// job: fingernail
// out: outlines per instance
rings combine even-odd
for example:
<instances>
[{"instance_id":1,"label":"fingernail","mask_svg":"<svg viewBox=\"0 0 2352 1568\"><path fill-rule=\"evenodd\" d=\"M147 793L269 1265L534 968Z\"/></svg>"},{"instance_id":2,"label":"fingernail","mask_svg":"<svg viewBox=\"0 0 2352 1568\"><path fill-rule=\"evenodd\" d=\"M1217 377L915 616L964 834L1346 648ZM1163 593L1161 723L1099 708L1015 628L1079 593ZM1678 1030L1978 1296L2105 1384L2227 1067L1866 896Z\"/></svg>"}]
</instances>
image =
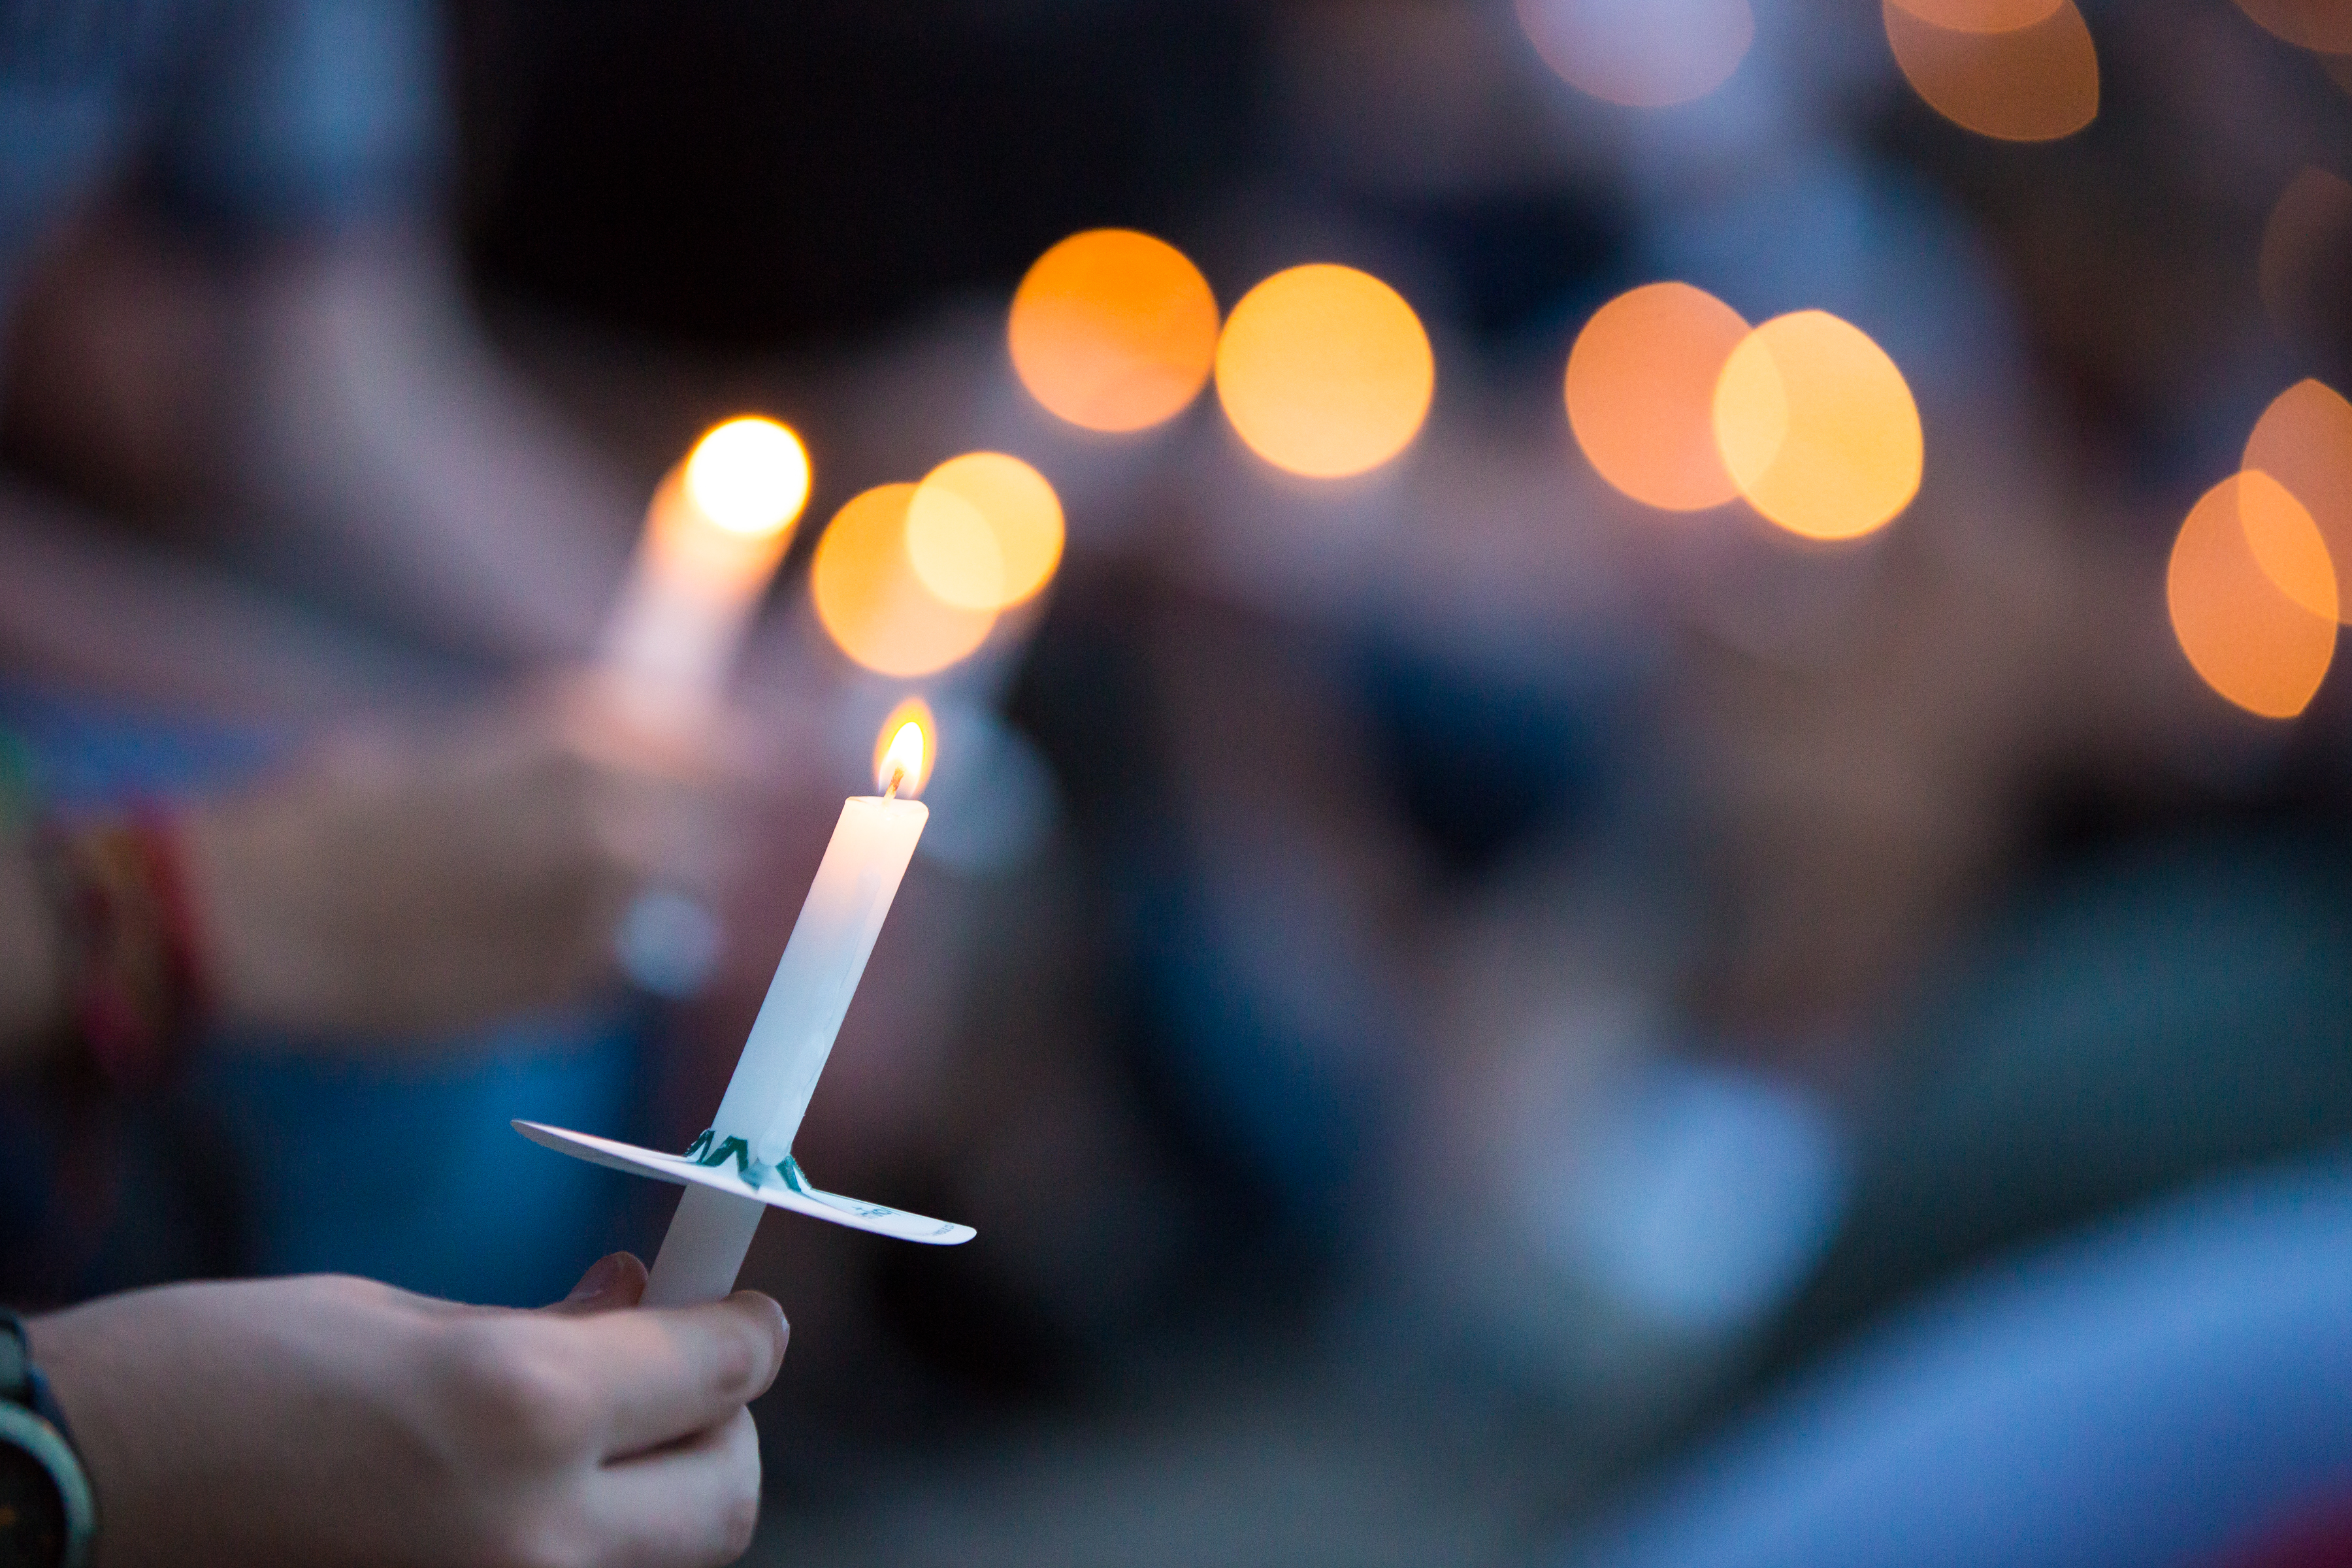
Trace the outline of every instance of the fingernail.
<instances>
[{"instance_id":1,"label":"fingernail","mask_svg":"<svg viewBox=\"0 0 2352 1568\"><path fill-rule=\"evenodd\" d=\"M590 1268L566 1299L567 1301L579 1301L604 1294L615 1285L622 1268L622 1254L606 1255Z\"/></svg>"}]
</instances>

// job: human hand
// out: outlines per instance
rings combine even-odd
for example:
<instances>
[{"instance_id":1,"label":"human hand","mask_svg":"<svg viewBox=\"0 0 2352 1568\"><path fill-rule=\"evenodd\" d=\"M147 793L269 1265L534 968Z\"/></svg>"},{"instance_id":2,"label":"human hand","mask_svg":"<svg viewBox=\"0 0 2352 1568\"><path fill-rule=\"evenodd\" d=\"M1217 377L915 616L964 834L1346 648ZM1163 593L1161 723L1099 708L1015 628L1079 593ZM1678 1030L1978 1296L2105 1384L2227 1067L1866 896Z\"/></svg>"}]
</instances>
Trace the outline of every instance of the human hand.
<instances>
[{"instance_id":1,"label":"human hand","mask_svg":"<svg viewBox=\"0 0 2352 1568\"><path fill-rule=\"evenodd\" d=\"M210 952L216 1010L228 1023L340 1040L446 1032L577 996L612 973L614 929L634 896L652 882L707 896L723 862L729 800L715 773L678 756L644 757L583 729L580 705L558 694L471 720L440 737L349 732L249 793L193 807L183 832L195 920Z\"/></svg>"},{"instance_id":2,"label":"human hand","mask_svg":"<svg viewBox=\"0 0 2352 1568\"><path fill-rule=\"evenodd\" d=\"M435 1563L467 1568L694 1568L732 1561L747 1547L757 1515L761 1464L748 1402L766 1390L780 1368L790 1331L774 1301L751 1291L693 1308L635 1310L646 1272L634 1258L615 1254L592 1268L568 1300L538 1312L463 1307L345 1276L182 1285L117 1295L32 1322L32 1346L70 1424L98 1500L97 1568Z\"/></svg>"}]
</instances>

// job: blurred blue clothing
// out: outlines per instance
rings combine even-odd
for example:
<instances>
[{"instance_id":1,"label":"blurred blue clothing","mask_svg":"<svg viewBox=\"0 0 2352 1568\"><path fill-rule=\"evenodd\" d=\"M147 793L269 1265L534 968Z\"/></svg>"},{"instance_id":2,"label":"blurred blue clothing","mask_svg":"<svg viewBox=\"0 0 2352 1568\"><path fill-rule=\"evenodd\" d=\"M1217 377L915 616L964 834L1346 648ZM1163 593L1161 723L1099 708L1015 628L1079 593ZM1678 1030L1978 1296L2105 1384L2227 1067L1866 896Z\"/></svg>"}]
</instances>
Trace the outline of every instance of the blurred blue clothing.
<instances>
[{"instance_id":1,"label":"blurred blue clothing","mask_svg":"<svg viewBox=\"0 0 2352 1568\"><path fill-rule=\"evenodd\" d=\"M364 1058L291 1040L215 1040L177 1089L155 1102L107 1108L104 1121L52 1103L37 1087L0 1086L0 1289L80 1297L185 1271L353 1272L458 1300L521 1305L560 1297L589 1259L626 1242L633 1183L539 1150L510 1131L509 1119L524 1115L642 1137L641 1019L610 1007L519 1019L463 1039L419 1042ZM68 807L231 787L283 753L281 736L167 718L0 685L0 721L28 754L38 797ZM60 1187L76 1158L102 1160L98 1203ZM63 1271L25 1249L74 1250ZM62 1235L95 1222L100 1235Z\"/></svg>"},{"instance_id":2,"label":"blurred blue clothing","mask_svg":"<svg viewBox=\"0 0 2352 1568\"><path fill-rule=\"evenodd\" d=\"M2352 1139L2352 1054L2344 1047L2352 1008L2352 881L2340 833L2292 826L2263 832L2179 836L2084 858L2023 897L1954 963L1897 1044L1911 1078L1864 1143L1852 1209L1829 1255L1776 1328L1767 1364L1778 1371L1838 1341L1873 1315L1976 1260L2115 1215L2227 1172L2308 1156Z\"/></svg>"},{"instance_id":3,"label":"blurred blue clothing","mask_svg":"<svg viewBox=\"0 0 2352 1568\"><path fill-rule=\"evenodd\" d=\"M408 205L438 176L446 134L430 0L0 0L0 299L3 310L36 253L59 225L114 184L136 183L158 205L226 239L315 226Z\"/></svg>"},{"instance_id":4,"label":"blurred blue clothing","mask_svg":"<svg viewBox=\"0 0 2352 1568\"><path fill-rule=\"evenodd\" d=\"M1634 1517L1561 1560L1579 1568L1826 1568L1853 1565L2157 1568L2201 1563L2352 1488L2352 1162L2339 1159L2201 1190L2144 1215L1995 1268L1902 1317L1702 1455Z\"/></svg>"}]
</instances>

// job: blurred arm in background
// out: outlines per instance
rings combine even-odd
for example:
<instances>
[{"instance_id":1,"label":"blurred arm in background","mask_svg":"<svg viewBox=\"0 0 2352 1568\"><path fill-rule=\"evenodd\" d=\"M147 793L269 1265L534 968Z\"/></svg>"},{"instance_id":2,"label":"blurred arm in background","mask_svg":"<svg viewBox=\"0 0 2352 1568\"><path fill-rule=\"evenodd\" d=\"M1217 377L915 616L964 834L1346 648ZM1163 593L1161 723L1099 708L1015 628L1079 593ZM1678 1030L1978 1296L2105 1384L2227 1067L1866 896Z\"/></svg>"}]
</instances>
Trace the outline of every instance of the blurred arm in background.
<instances>
[{"instance_id":1,"label":"blurred arm in background","mask_svg":"<svg viewBox=\"0 0 2352 1568\"><path fill-rule=\"evenodd\" d=\"M431 225L446 132L429 8L346 0L249 0L214 17L162 7L156 26L121 28L114 54L75 59L70 38L36 38L16 82L0 74L0 107L25 119L26 158L12 192L13 245L0 245L0 295L7 301L6 436L17 465L284 593L439 651L498 664L579 656L588 648L630 542L635 510L619 483L526 395L487 347L461 294L444 237ZM60 96L40 70L87 73ZM151 654L164 681L177 647Z\"/></svg>"},{"instance_id":2,"label":"blurred arm in background","mask_svg":"<svg viewBox=\"0 0 2352 1568\"><path fill-rule=\"evenodd\" d=\"M308 755L243 789L199 797L160 822L190 946L206 1017L230 1038L295 1039L334 1048L377 1048L404 1038L437 1039L526 1010L560 1005L612 982L614 931L632 898L649 883L715 892L726 833L709 782L603 761L560 692L485 714L428 738L388 727L341 730ZM0 1069L33 1065L67 1044L89 955L75 916L86 857L126 821L102 814L59 818L0 843Z\"/></svg>"},{"instance_id":3,"label":"blurred arm in background","mask_svg":"<svg viewBox=\"0 0 2352 1568\"><path fill-rule=\"evenodd\" d=\"M581 658L589 651L633 540L637 510L623 484L527 394L479 335L441 237L427 228L381 222L271 237L257 248L224 256L131 209L115 208L77 226L35 273L15 320L7 395L9 434L17 455L46 476L120 513L164 517L174 539L280 593L358 618L401 639L495 666Z\"/></svg>"}]
</instances>

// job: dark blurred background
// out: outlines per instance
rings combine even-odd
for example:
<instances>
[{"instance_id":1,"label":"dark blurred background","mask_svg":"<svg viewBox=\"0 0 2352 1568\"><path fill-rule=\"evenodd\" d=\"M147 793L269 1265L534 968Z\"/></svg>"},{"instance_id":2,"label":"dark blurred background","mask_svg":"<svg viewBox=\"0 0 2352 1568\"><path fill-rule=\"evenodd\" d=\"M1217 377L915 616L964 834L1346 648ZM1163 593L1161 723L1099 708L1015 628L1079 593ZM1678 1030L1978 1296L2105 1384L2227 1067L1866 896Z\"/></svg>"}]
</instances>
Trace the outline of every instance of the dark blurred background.
<instances>
[{"instance_id":1,"label":"dark blurred background","mask_svg":"<svg viewBox=\"0 0 2352 1568\"><path fill-rule=\"evenodd\" d=\"M840 658L807 611L807 556L844 500L976 447L1022 455L1058 488L1070 532L1058 578L967 663L919 684L982 737L960 793L951 732L926 849L887 930L802 1143L826 1183L974 1223L980 1241L946 1254L772 1219L751 1268L796 1323L791 1362L761 1412L770 1493L754 1563L1386 1563L1580 1561L1634 1505L1711 1520L1704 1477L1748 1475L1843 1431L1838 1368L1996 1280L2039 1289L1996 1333L1890 1363L1972 1389L2080 1334L2124 1338L2134 1310L2039 1260L2126 1224L2192 1278L2230 1278L2229 1239L2299 1213L2281 1253L2336 1279L2350 1263L2336 1166L2352 1126L2351 713L2324 651L2298 713L2259 717L2184 657L2174 543L2282 393L2352 377L2352 65L2271 29L2335 37L2331 6L2061 0L2022 28L1948 26L1967 5L1562 0L925 0L898 6L768 0L449 0L437 19L447 109L437 191L457 302L518 387L635 498L716 417L767 411L809 438L815 499L748 657L742 702L772 719L798 771L744 838L720 978L683 1007L596 992L616 1041L401 1115L399 1133L563 1110L677 1147L708 1118L843 787L882 682ZM1434 408L1405 454L1365 479L1322 483L1276 471L1226 428L1213 387L1162 428L1111 437L1063 426L1024 393L1004 352L1005 310L1031 263L1067 235L1111 226L1156 234L1197 261L1224 310L1276 268L1335 260L1375 272L1415 306L1436 351ZM1703 287L1751 321L1822 308L1866 331L1904 373L1927 451L1916 500L1864 538L1803 540L1740 502L1669 514L1613 489L1562 417L1561 368L1597 310L1663 279ZM550 1270L468 1271L413 1194L399 1242L368 1252L364 1204L290 1217L270 1195L273 1125L390 1105L378 1082L261 1088L220 1068L191 1219L228 1267L360 1267L423 1287L527 1300ZM2324 1423L2275 1436L2279 1498L2125 1460L2067 1478L2088 1497L2168 1496L2180 1533L2166 1551L2053 1545L2032 1562L2218 1561L2279 1515L2352 1494ZM2063 58L1965 52L2077 26L2095 46L2095 113L2067 134L2018 141L1999 118L2079 89ZM650 1251L667 1204L591 1173L547 1215ZM390 643L387 613L169 524L145 529ZM1942 1557L1873 1548L1861 1508L1827 1561L2011 1561L1997 1491ZM442 642L399 690L472 697L531 662ZM1897 1409L1850 1442L1916 1490L1994 1458L1901 1449ZM2262 1180L2308 1183L2229 1226L2166 1226L2183 1196ZM14 413L17 471L88 498L69 447ZM82 721L26 699L18 724L84 755ZM1750 1552L1627 1548L1626 1561L1780 1562L1764 1530ZM2320 420L2311 470L2352 477L2352 430ZM188 1268L160 1243L81 1289ZM2335 552L2335 488L2296 496ZM1672 101L1609 102L1595 86L1631 79Z\"/></svg>"}]
</instances>

